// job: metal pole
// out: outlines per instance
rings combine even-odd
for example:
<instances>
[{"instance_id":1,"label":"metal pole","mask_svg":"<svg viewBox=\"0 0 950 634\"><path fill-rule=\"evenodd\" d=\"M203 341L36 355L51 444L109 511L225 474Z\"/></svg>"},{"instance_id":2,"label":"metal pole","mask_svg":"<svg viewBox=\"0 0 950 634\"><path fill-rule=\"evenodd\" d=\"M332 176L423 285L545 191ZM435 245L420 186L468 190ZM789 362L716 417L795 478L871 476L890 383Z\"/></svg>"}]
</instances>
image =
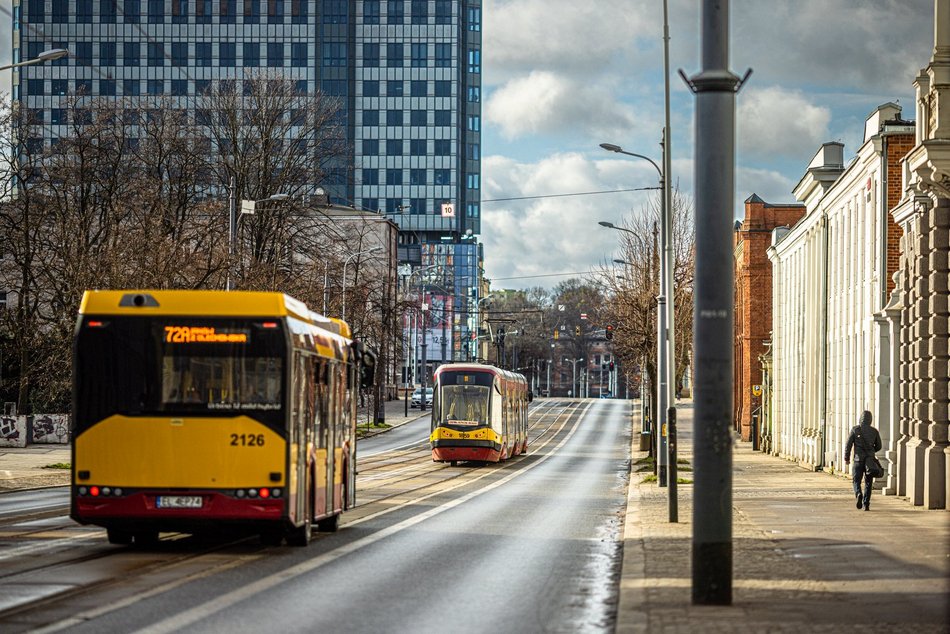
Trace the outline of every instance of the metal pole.
<instances>
[{"instance_id":1,"label":"metal pole","mask_svg":"<svg viewBox=\"0 0 950 634\"><path fill-rule=\"evenodd\" d=\"M702 12L702 72L690 79L696 93L695 163L696 202L694 216L696 240L694 327L695 378L694 415L694 475L692 562L692 603L727 605L732 603L732 476L733 346L731 338L722 334L733 332L734 301L732 231L734 207L735 99L739 78L728 70L728 0L704 0Z\"/></svg>"},{"instance_id":2,"label":"metal pole","mask_svg":"<svg viewBox=\"0 0 950 634\"><path fill-rule=\"evenodd\" d=\"M669 467L668 511L670 523L678 523L678 487L677 476L676 419L676 407L669 407L667 413L669 456L670 460Z\"/></svg>"},{"instance_id":3,"label":"metal pole","mask_svg":"<svg viewBox=\"0 0 950 634\"><path fill-rule=\"evenodd\" d=\"M664 253L667 276L667 286L665 291L667 312L666 318L667 328L668 350L667 354L669 375L668 384L669 394L667 402L669 407L675 407L675 397L677 393L676 377L675 336L675 312L674 287L675 257L673 251L673 218L674 212L671 193L672 180L671 165L670 95L669 44L668 1L664 0L663 6L664 18L664 72L665 94L665 126L663 152L664 168L663 166L664 184L663 192L665 209L664 220L668 225L666 249Z\"/></svg>"},{"instance_id":4,"label":"metal pole","mask_svg":"<svg viewBox=\"0 0 950 634\"><path fill-rule=\"evenodd\" d=\"M424 412L426 409L426 396L427 374L427 370L426 366L427 362L427 334L426 315L427 311L423 307L422 314L422 334L421 353L422 357L421 366L421 392L420 411Z\"/></svg>"},{"instance_id":5,"label":"metal pole","mask_svg":"<svg viewBox=\"0 0 950 634\"><path fill-rule=\"evenodd\" d=\"M405 387L404 398L404 416L408 418L409 412L409 403L411 391L410 388L410 361L411 333L409 327L411 320L404 317L405 321L404 330L406 334L404 353L404 357L405 361L403 382Z\"/></svg>"},{"instance_id":6,"label":"metal pole","mask_svg":"<svg viewBox=\"0 0 950 634\"><path fill-rule=\"evenodd\" d=\"M323 287L323 313L325 316L327 312L328 286L328 276L329 258L325 262L324 284Z\"/></svg>"},{"instance_id":7,"label":"metal pole","mask_svg":"<svg viewBox=\"0 0 950 634\"><path fill-rule=\"evenodd\" d=\"M229 218L228 257L226 277L226 290L232 290L232 271L235 247L236 225L236 179L232 173L229 180Z\"/></svg>"},{"instance_id":8,"label":"metal pole","mask_svg":"<svg viewBox=\"0 0 950 634\"><path fill-rule=\"evenodd\" d=\"M667 213L665 196L661 194L661 229L660 233L659 294L657 298L657 373L656 389L657 397L657 416L654 417L657 423L657 463L658 487L667 487L668 453L665 415L668 405L667 401L668 393L668 358L666 310L666 287L667 273L664 260L668 238L666 231L666 217ZM665 178L661 175L660 189L665 191Z\"/></svg>"}]
</instances>

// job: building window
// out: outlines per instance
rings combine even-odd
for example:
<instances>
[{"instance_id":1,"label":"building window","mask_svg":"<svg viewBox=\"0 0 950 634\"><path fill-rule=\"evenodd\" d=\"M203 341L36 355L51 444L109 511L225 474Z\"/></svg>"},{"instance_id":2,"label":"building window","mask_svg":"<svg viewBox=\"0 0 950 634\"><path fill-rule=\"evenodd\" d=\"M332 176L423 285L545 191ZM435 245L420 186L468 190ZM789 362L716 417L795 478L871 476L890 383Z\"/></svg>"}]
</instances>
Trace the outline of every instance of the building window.
<instances>
[{"instance_id":1,"label":"building window","mask_svg":"<svg viewBox=\"0 0 950 634\"><path fill-rule=\"evenodd\" d=\"M291 13L292 23L298 24L307 22L308 14L308 8L309 0L291 0Z\"/></svg>"},{"instance_id":2,"label":"building window","mask_svg":"<svg viewBox=\"0 0 950 634\"><path fill-rule=\"evenodd\" d=\"M375 169L365 169L365 167L362 171L362 184L375 186L379 185L379 170Z\"/></svg>"},{"instance_id":3,"label":"building window","mask_svg":"<svg viewBox=\"0 0 950 634\"><path fill-rule=\"evenodd\" d=\"M140 96L140 88L139 81L135 79L124 79L123 82L123 95L128 96Z\"/></svg>"},{"instance_id":4,"label":"building window","mask_svg":"<svg viewBox=\"0 0 950 634\"><path fill-rule=\"evenodd\" d=\"M404 213L404 211L401 199L396 199L390 198L386 200L386 213L391 214Z\"/></svg>"},{"instance_id":5,"label":"building window","mask_svg":"<svg viewBox=\"0 0 950 634\"><path fill-rule=\"evenodd\" d=\"M30 23L40 23L45 21L45 4L44 0L28 0L27 9L27 15Z\"/></svg>"},{"instance_id":6,"label":"building window","mask_svg":"<svg viewBox=\"0 0 950 634\"><path fill-rule=\"evenodd\" d=\"M364 139L362 142L362 152L363 156L375 156L379 155L379 139Z\"/></svg>"},{"instance_id":7,"label":"building window","mask_svg":"<svg viewBox=\"0 0 950 634\"><path fill-rule=\"evenodd\" d=\"M468 117L468 131L480 131L480 117L477 115L473 115Z\"/></svg>"},{"instance_id":8,"label":"building window","mask_svg":"<svg viewBox=\"0 0 950 634\"><path fill-rule=\"evenodd\" d=\"M203 95L208 94L211 88L211 84L210 80L195 80L195 94L199 95Z\"/></svg>"},{"instance_id":9,"label":"building window","mask_svg":"<svg viewBox=\"0 0 950 634\"><path fill-rule=\"evenodd\" d=\"M221 42L219 45L219 65L223 67L236 67L236 44L233 42Z\"/></svg>"},{"instance_id":10,"label":"building window","mask_svg":"<svg viewBox=\"0 0 950 634\"><path fill-rule=\"evenodd\" d=\"M308 46L306 42L291 42L291 67L305 67L307 64L308 50Z\"/></svg>"},{"instance_id":11,"label":"building window","mask_svg":"<svg viewBox=\"0 0 950 634\"><path fill-rule=\"evenodd\" d=\"M473 50L468 50L468 73L480 73L480 50Z\"/></svg>"},{"instance_id":12,"label":"building window","mask_svg":"<svg viewBox=\"0 0 950 634\"><path fill-rule=\"evenodd\" d=\"M171 65L178 67L187 65L188 53L188 43L186 42L177 41L171 43Z\"/></svg>"},{"instance_id":13,"label":"building window","mask_svg":"<svg viewBox=\"0 0 950 634\"><path fill-rule=\"evenodd\" d=\"M244 6L243 12L244 18L244 22L248 24L256 24L260 22L260 0L244 0Z\"/></svg>"},{"instance_id":14,"label":"building window","mask_svg":"<svg viewBox=\"0 0 950 634\"><path fill-rule=\"evenodd\" d=\"M387 96L392 97L400 97L404 96L404 82L401 80L387 80Z\"/></svg>"},{"instance_id":15,"label":"building window","mask_svg":"<svg viewBox=\"0 0 950 634\"><path fill-rule=\"evenodd\" d=\"M75 83L76 88L75 91L77 95L81 95L92 96L92 81L89 79L77 79Z\"/></svg>"},{"instance_id":16,"label":"building window","mask_svg":"<svg viewBox=\"0 0 950 634\"><path fill-rule=\"evenodd\" d=\"M210 23L212 10L211 7L211 0L195 0L195 18L197 23Z\"/></svg>"},{"instance_id":17,"label":"building window","mask_svg":"<svg viewBox=\"0 0 950 634\"><path fill-rule=\"evenodd\" d=\"M164 66L164 47L162 43L158 42L148 42L147 47L147 60L148 66L153 67Z\"/></svg>"},{"instance_id":18,"label":"building window","mask_svg":"<svg viewBox=\"0 0 950 634\"><path fill-rule=\"evenodd\" d=\"M469 160L480 160L480 144L466 144L466 158Z\"/></svg>"},{"instance_id":19,"label":"building window","mask_svg":"<svg viewBox=\"0 0 950 634\"><path fill-rule=\"evenodd\" d=\"M451 110L434 110L434 126L451 126Z\"/></svg>"},{"instance_id":20,"label":"building window","mask_svg":"<svg viewBox=\"0 0 950 634\"><path fill-rule=\"evenodd\" d=\"M260 66L260 44L257 42L245 42L243 45L243 66L248 67L256 67Z\"/></svg>"},{"instance_id":21,"label":"building window","mask_svg":"<svg viewBox=\"0 0 950 634\"><path fill-rule=\"evenodd\" d=\"M435 185L451 185L451 171L448 169L434 169L434 177L433 181Z\"/></svg>"},{"instance_id":22,"label":"building window","mask_svg":"<svg viewBox=\"0 0 950 634\"><path fill-rule=\"evenodd\" d=\"M433 152L435 156L451 156L451 141L447 139L439 139L434 141L434 150Z\"/></svg>"},{"instance_id":23,"label":"building window","mask_svg":"<svg viewBox=\"0 0 950 634\"><path fill-rule=\"evenodd\" d=\"M403 66L404 60L403 53L404 55L404 47L402 43L387 43L387 67L399 67Z\"/></svg>"},{"instance_id":24,"label":"building window","mask_svg":"<svg viewBox=\"0 0 950 634\"><path fill-rule=\"evenodd\" d=\"M386 117L386 126L403 126L403 110L389 109L391 110L387 110Z\"/></svg>"},{"instance_id":25,"label":"building window","mask_svg":"<svg viewBox=\"0 0 950 634\"><path fill-rule=\"evenodd\" d=\"M435 97L451 97L451 82L448 80L435 80Z\"/></svg>"},{"instance_id":26,"label":"building window","mask_svg":"<svg viewBox=\"0 0 950 634\"><path fill-rule=\"evenodd\" d=\"M363 110L363 126L379 126L379 110Z\"/></svg>"},{"instance_id":27,"label":"building window","mask_svg":"<svg viewBox=\"0 0 950 634\"><path fill-rule=\"evenodd\" d=\"M480 214L480 208L479 204L475 203L469 203L467 206L467 210L466 214L468 218L478 218Z\"/></svg>"},{"instance_id":28,"label":"building window","mask_svg":"<svg viewBox=\"0 0 950 634\"><path fill-rule=\"evenodd\" d=\"M268 0L268 23L283 23L285 13L284 0Z\"/></svg>"},{"instance_id":29,"label":"building window","mask_svg":"<svg viewBox=\"0 0 950 634\"><path fill-rule=\"evenodd\" d=\"M124 0L123 5L123 17L125 23L139 23L141 16L141 4L140 0Z\"/></svg>"},{"instance_id":30,"label":"building window","mask_svg":"<svg viewBox=\"0 0 950 634\"><path fill-rule=\"evenodd\" d=\"M427 200L423 198L411 198L409 202L409 210L411 214L415 214L420 215L428 213L428 207Z\"/></svg>"},{"instance_id":31,"label":"building window","mask_svg":"<svg viewBox=\"0 0 950 634\"><path fill-rule=\"evenodd\" d=\"M92 64L92 42L77 42L75 46L74 58L76 65L89 66Z\"/></svg>"},{"instance_id":32,"label":"building window","mask_svg":"<svg viewBox=\"0 0 950 634\"><path fill-rule=\"evenodd\" d=\"M387 0L387 20L389 24L401 24L404 20L404 0Z\"/></svg>"},{"instance_id":33,"label":"building window","mask_svg":"<svg viewBox=\"0 0 950 634\"><path fill-rule=\"evenodd\" d=\"M452 58L452 45L448 43L435 43L435 57L434 61L436 67L450 67Z\"/></svg>"},{"instance_id":34,"label":"building window","mask_svg":"<svg viewBox=\"0 0 950 634\"><path fill-rule=\"evenodd\" d=\"M447 24L451 23L452 15L452 0L435 0L435 24Z\"/></svg>"},{"instance_id":35,"label":"building window","mask_svg":"<svg viewBox=\"0 0 950 634\"><path fill-rule=\"evenodd\" d=\"M428 19L428 0L412 0L411 5L411 24L426 24Z\"/></svg>"},{"instance_id":36,"label":"building window","mask_svg":"<svg viewBox=\"0 0 950 634\"><path fill-rule=\"evenodd\" d=\"M164 91L164 81L160 79L151 79L147 81L147 94L155 96L158 95L162 95Z\"/></svg>"},{"instance_id":37,"label":"building window","mask_svg":"<svg viewBox=\"0 0 950 634\"><path fill-rule=\"evenodd\" d=\"M67 124L67 110L63 108L54 108L49 112L51 113L50 120L50 125L63 125Z\"/></svg>"},{"instance_id":38,"label":"building window","mask_svg":"<svg viewBox=\"0 0 950 634\"><path fill-rule=\"evenodd\" d=\"M183 96L187 95L188 81L180 79L172 79L171 82L171 96Z\"/></svg>"},{"instance_id":39,"label":"building window","mask_svg":"<svg viewBox=\"0 0 950 634\"><path fill-rule=\"evenodd\" d=\"M466 183L467 189L480 189L480 178L479 174L468 174L466 179Z\"/></svg>"},{"instance_id":40,"label":"building window","mask_svg":"<svg viewBox=\"0 0 950 634\"><path fill-rule=\"evenodd\" d=\"M164 0L148 0L148 23L160 23L164 22Z\"/></svg>"},{"instance_id":41,"label":"building window","mask_svg":"<svg viewBox=\"0 0 950 634\"><path fill-rule=\"evenodd\" d=\"M425 156L427 152L427 141L424 139L410 139L410 156Z\"/></svg>"},{"instance_id":42,"label":"building window","mask_svg":"<svg viewBox=\"0 0 950 634\"><path fill-rule=\"evenodd\" d=\"M220 0L219 10L220 14L220 18L219 19L220 23L236 23L237 11L236 0Z\"/></svg>"},{"instance_id":43,"label":"building window","mask_svg":"<svg viewBox=\"0 0 950 634\"><path fill-rule=\"evenodd\" d=\"M92 0L76 0L76 23L92 23L93 8L93 4Z\"/></svg>"},{"instance_id":44,"label":"building window","mask_svg":"<svg viewBox=\"0 0 950 634\"><path fill-rule=\"evenodd\" d=\"M426 184L426 170L419 168L414 168L410 170L410 185L417 185L417 186Z\"/></svg>"},{"instance_id":45,"label":"building window","mask_svg":"<svg viewBox=\"0 0 950 634\"><path fill-rule=\"evenodd\" d=\"M52 0L52 6L51 21L54 23L68 23L69 13L68 0Z\"/></svg>"},{"instance_id":46,"label":"building window","mask_svg":"<svg viewBox=\"0 0 950 634\"><path fill-rule=\"evenodd\" d=\"M324 12L323 21L326 24L347 24L347 4L346 0L324 0L323 5Z\"/></svg>"},{"instance_id":47,"label":"building window","mask_svg":"<svg viewBox=\"0 0 950 634\"><path fill-rule=\"evenodd\" d=\"M364 210L375 211L379 211L379 198L364 198L362 204Z\"/></svg>"},{"instance_id":48,"label":"building window","mask_svg":"<svg viewBox=\"0 0 950 634\"><path fill-rule=\"evenodd\" d=\"M410 111L410 126L427 126L427 113L425 110L418 109Z\"/></svg>"},{"instance_id":49,"label":"building window","mask_svg":"<svg viewBox=\"0 0 950 634\"><path fill-rule=\"evenodd\" d=\"M365 0L363 5L364 15L363 20L365 24L380 24L380 0Z\"/></svg>"},{"instance_id":50,"label":"building window","mask_svg":"<svg viewBox=\"0 0 950 634\"><path fill-rule=\"evenodd\" d=\"M210 42L200 42L195 44L195 65L201 67L207 67L211 66L212 51Z\"/></svg>"},{"instance_id":51,"label":"building window","mask_svg":"<svg viewBox=\"0 0 950 634\"><path fill-rule=\"evenodd\" d=\"M321 87L324 94L331 96L344 96L346 93L346 80L338 79L330 80L326 79L321 82Z\"/></svg>"},{"instance_id":52,"label":"building window","mask_svg":"<svg viewBox=\"0 0 950 634\"><path fill-rule=\"evenodd\" d=\"M375 80L364 80L362 83L362 93L364 97L379 97L380 93L379 88L379 81Z\"/></svg>"},{"instance_id":53,"label":"building window","mask_svg":"<svg viewBox=\"0 0 950 634\"><path fill-rule=\"evenodd\" d=\"M480 102L480 86L468 86L468 102Z\"/></svg>"},{"instance_id":54,"label":"building window","mask_svg":"<svg viewBox=\"0 0 950 634\"><path fill-rule=\"evenodd\" d=\"M467 29L470 31L480 31L481 19L481 12L480 8L474 7L470 7L468 10L468 14Z\"/></svg>"},{"instance_id":55,"label":"building window","mask_svg":"<svg viewBox=\"0 0 950 634\"><path fill-rule=\"evenodd\" d=\"M116 87L116 80L112 79L101 79L98 81L99 89L98 95L103 96L115 96L117 88Z\"/></svg>"},{"instance_id":56,"label":"building window","mask_svg":"<svg viewBox=\"0 0 950 634\"><path fill-rule=\"evenodd\" d=\"M346 66L346 44L343 42L328 42L323 44L323 58L322 63L324 67L342 67Z\"/></svg>"},{"instance_id":57,"label":"building window","mask_svg":"<svg viewBox=\"0 0 950 634\"><path fill-rule=\"evenodd\" d=\"M140 66L140 42L136 41L127 41L123 43L123 66Z\"/></svg>"},{"instance_id":58,"label":"building window","mask_svg":"<svg viewBox=\"0 0 950 634\"><path fill-rule=\"evenodd\" d=\"M380 47L378 43L364 43L363 48L363 63L365 67L378 67L380 64Z\"/></svg>"},{"instance_id":59,"label":"building window","mask_svg":"<svg viewBox=\"0 0 950 634\"><path fill-rule=\"evenodd\" d=\"M116 42L101 42L99 46L99 64L102 66L116 66Z\"/></svg>"},{"instance_id":60,"label":"building window","mask_svg":"<svg viewBox=\"0 0 950 634\"><path fill-rule=\"evenodd\" d=\"M172 0L171 8L172 20L173 23L182 23L187 22L187 18L188 14L187 9L187 0Z\"/></svg>"},{"instance_id":61,"label":"building window","mask_svg":"<svg viewBox=\"0 0 950 634\"><path fill-rule=\"evenodd\" d=\"M268 42L267 47L267 57L268 67L277 68L284 66L284 46L282 42Z\"/></svg>"},{"instance_id":62,"label":"building window","mask_svg":"<svg viewBox=\"0 0 950 634\"><path fill-rule=\"evenodd\" d=\"M411 67L422 68L427 66L428 47L426 43L413 43L410 45L411 61Z\"/></svg>"},{"instance_id":63,"label":"building window","mask_svg":"<svg viewBox=\"0 0 950 634\"><path fill-rule=\"evenodd\" d=\"M422 97L427 96L428 92L428 82L425 80L412 80L410 92L411 96L416 97Z\"/></svg>"},{"instance_id":64,"label":"building window","mask_svg":"<svg viewBox=\"0 0 950 634\"><path fill-rule=\"evenodd\" d=\"M386 154L389 156L401 156L403 152L403 141L400 139L390 139L386 141Z\"/></svg>"},{"instance_id":65,"label":"building window","mask_svg":"<svg viewBox=\"0 0 950 634\"><path fill-rule=\"evenodd\" d=\"M391 168L386 170L386 184L399 186L403 185L403 173L401 169L397 168Z\"/></svg>"}]
</instances>

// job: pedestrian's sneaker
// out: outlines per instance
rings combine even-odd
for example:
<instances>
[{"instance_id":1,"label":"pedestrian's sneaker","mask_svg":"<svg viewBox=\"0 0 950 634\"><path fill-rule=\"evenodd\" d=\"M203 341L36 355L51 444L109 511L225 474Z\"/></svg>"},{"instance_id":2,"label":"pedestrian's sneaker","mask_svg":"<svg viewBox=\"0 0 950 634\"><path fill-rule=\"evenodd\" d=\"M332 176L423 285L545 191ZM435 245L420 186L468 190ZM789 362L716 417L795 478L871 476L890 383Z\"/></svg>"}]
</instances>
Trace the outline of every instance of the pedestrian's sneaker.
<instances>
[{"instance_id":1,"label":"pedestrian's sneaker","mask_svg":"<svg viewBox=\"0 0 950 634\"><path fill-rule=\"evenodd\" d=\"M860 494L856 494L856 508L860 510L862 507L863 503L861 494L859 493Z\"/></svg>"},{"instance_id":2,"label":"pedestrian's sneaker","mask_svg":"<svg viewBox=\"0 0 950 634\"><path fill-rule=\"evenodd\" d=\"M869 505L864 505L864 508L863 506L864 511L869 511Z\"/></svg>"}]
</instances>

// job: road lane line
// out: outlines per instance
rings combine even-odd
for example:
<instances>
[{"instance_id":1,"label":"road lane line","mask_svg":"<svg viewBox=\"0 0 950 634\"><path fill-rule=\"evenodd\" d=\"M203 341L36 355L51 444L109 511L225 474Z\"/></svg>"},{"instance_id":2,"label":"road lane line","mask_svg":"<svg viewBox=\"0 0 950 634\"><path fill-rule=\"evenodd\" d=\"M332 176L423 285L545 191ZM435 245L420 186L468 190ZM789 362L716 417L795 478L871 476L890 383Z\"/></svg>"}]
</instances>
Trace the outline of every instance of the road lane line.
<instances>
[{"instance_id":1,"label":"road lane line","mask_svg":"<svg viewBox=\"0 0 950 634\"><path fill-rule=\"evenodd\" d=\"M312 559L261 579L215 599L158 622L148 627L138 630L136 634L163 634L176 632L265 591L317 569L461 505L472 499L501 486L539 466L555 455L574 435L592 404L588 404L577 419L567 436L553 450L536 461L484 487L350 543L337 548Z\"/></svg>"}]
</instances>

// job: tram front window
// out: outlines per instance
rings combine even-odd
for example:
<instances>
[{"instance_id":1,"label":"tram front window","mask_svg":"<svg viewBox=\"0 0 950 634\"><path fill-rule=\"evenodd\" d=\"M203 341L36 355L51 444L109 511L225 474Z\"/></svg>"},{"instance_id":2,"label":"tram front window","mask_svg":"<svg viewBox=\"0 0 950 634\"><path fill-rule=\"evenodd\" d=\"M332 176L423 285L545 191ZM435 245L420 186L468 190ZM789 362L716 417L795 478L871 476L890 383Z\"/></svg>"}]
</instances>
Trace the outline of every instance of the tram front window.
<instances>
[{"instance_id":1,"label":"tram front window","mask_svg":"<svg viewBox=\"0 0 950 634\"><path fill-rule=\"evenodd\" d=\"M458 424L479 425L488 423L488 407L490 392L490 387L474 385L447 385L442 388L440 408L440 422L444 424Z\"/></svg>"}]
</instances>

